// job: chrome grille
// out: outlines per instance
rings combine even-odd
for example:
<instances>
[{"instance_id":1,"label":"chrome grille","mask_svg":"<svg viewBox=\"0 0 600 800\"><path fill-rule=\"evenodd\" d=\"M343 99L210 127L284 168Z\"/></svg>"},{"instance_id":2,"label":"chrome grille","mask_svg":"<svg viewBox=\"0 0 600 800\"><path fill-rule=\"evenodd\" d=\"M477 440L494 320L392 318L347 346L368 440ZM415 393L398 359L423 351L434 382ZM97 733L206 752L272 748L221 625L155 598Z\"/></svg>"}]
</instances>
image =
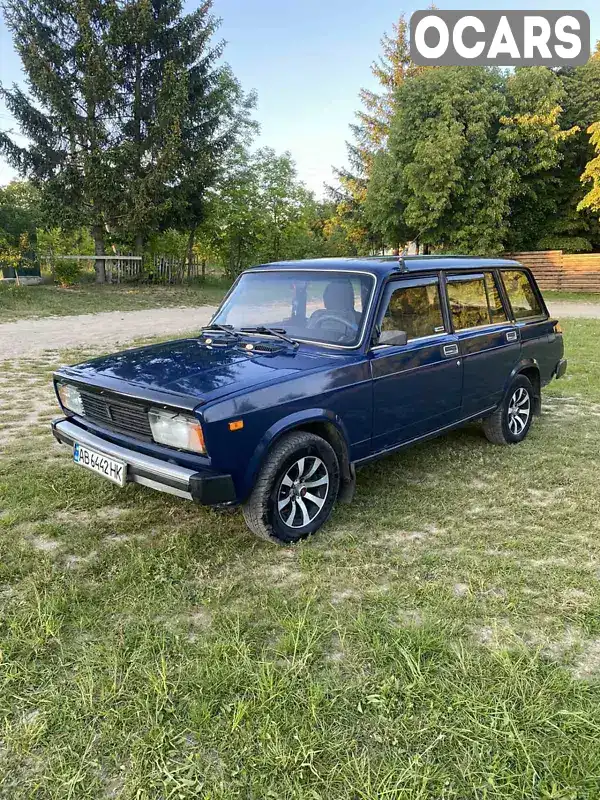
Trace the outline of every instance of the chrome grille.
<instances>
[{"instance_id":1,"label":"chrome grille","mask_svg":"<svg viewBox=\"0 0 600 800\"><path fill-rule=\"evenodd\" d=\"M88 420L144 440L152 440L152 434L147 413L147 408L140 404L121 399L117 399L94 392L80 390L85 416Z\"/></svg>"}]
</instances>

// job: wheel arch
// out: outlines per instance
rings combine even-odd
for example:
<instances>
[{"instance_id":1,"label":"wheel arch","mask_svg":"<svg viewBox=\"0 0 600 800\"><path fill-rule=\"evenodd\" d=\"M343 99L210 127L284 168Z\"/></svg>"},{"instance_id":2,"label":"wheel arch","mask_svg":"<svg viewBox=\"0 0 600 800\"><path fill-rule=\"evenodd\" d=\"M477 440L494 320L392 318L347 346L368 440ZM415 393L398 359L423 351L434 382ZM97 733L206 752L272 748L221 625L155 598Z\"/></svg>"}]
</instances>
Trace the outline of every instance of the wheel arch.
<instances>
[{"instance_id":1,"label":"wheel arch","mask_svg":"<svg viewBox=\"0 0 600 800\"><path fill-rule=\"evenodd\" d=\"M302 411L279 420L265 433L258 445L248 466L244 482L246 495L250 493L259 472L269 452L284 434L300 431L310 432L326 440L334 450L340 464L341 478L343 484L350 483L354 481L354 470L350 461L349 442L346 429L342 420L331 410L314 408Z\"/></svg>"},{"instance_id":2,"label":"wheel arch","mask_svg":"<svg viewBox=\"0 0 600 800\"><path fill-rule=\"evenodd\" d=\"M534 405L533 410L534 414L539 415L541 411L541 373L539 365L536 359L531 358L527 359L523 359L513 370L506 385L505 394L508 390L512 382L517 375L523 375L529 379L532 384L534 391Z\"/></svg>"}]
</instances>

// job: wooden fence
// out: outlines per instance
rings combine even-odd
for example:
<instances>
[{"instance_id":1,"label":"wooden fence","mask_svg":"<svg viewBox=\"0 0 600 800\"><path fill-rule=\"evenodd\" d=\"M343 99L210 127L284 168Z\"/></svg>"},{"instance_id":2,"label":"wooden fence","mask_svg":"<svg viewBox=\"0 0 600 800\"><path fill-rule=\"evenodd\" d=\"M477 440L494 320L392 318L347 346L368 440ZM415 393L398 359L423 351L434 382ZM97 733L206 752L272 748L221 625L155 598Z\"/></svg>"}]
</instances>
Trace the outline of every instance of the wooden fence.
<instances>
[{"instance_id":1,"label":"wooden fence","mask_svg":"<svg viewBox=\"0 0 600 800\"><path fill-rule=\"evenodd\" d=\"M200 278L205 279L207 270L206 260L194 258L191 263L174 257L156 255L150 263L145 264L145 275L151 282L168 283L181 283L185 280Z\"/></svg>"},{"instance_id":2,"label":"wooden fence","mask_svg":"<svg viewBox=\"0 0 600 800\"><path fill-rule=\"evenodd\" d=\"M196 278L204 279L208 276L221 275L214 267L208 266L205 259L194 258L190 264L185 260L169 256L156 255L150 258L144 258L132 255L107 255L103 256L85 255L65 255L57 256L41 255L40 260L50 265L55 261L79 261L86 270L93 271L96 259L104 261L107 283L141 282L146 283L166 283L173 284Z\"/></svg>"},{"instance_id":3,"label":"wooden fence","mask_svg":"<svg viewBox=\"0 0 600 800\"><path fill-rule=\"evenodd\" d=\"M600 253L588 254L566 254L561 250L551 250L547 251L512 253L509 257L517 260L532 270L542 290L558 290L572 292L600 292Z\"/></svg>"}]
</instances>

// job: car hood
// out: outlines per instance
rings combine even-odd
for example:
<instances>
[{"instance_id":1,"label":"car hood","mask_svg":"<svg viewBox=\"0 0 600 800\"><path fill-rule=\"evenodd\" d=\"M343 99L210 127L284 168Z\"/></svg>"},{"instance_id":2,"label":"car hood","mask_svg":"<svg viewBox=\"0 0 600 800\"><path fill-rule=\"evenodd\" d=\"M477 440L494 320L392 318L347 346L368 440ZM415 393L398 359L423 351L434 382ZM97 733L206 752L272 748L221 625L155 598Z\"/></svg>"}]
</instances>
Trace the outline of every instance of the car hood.
<instances>
[{"instance_id":1,"label":"car hood","mask_svg":"<svg viewBox=\"0 0 600 800\"><path fill-rule=\"evenodd\" d=\"M59 371L56 375L131 396L168 402L188 408L237 390L256 386L331 362L331 356L285 348L272 353L259 353L255 351L245 351L234 345L227 347L210 347L198 339L183 339L124 351L94 359Z\"/></svg>"}]
</instances>

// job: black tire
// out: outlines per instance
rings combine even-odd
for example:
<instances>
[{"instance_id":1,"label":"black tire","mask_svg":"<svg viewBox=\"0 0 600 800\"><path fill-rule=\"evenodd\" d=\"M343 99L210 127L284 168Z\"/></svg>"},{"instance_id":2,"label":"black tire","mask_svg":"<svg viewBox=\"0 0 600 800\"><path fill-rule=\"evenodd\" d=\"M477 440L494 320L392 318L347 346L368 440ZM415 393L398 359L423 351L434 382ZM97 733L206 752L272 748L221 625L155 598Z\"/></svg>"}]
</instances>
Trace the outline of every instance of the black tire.
<instances>
[{"instance_id":1,"label":"black tire","mask_svg":"<svg viewBox=\"0 0 600 800\"><path fill-rule=\"evenodd\" d=\"M487 439L494 444L502 445L515 444L520 442L527 436L533 420L535 401L533 385L525 375L517 375L511 384L503 401L493 414L483 421L483 430Z\"/></svg>"},{"instance_id":2,"label":"black tire","mask_svg":"<svg viewBox=\"0 0 600 800\"><path fill-rule=\"evenodd\" d=\"M284 435L274 446L267 456L249 499L242 506L244 518L251 531L260 538L281 544L289 544L303 539L317 531L329 517L338 494L340 482L340 469L336 454L330 444L322 438L311 433L300 431ZM307 484L314 484L310 489L300 480L302 475ZM299 464L305 469L301 474ZM315 467L313 476L308 474ZM308 524L303 523L308 518Z\"/></svg>"}]
</instances>

